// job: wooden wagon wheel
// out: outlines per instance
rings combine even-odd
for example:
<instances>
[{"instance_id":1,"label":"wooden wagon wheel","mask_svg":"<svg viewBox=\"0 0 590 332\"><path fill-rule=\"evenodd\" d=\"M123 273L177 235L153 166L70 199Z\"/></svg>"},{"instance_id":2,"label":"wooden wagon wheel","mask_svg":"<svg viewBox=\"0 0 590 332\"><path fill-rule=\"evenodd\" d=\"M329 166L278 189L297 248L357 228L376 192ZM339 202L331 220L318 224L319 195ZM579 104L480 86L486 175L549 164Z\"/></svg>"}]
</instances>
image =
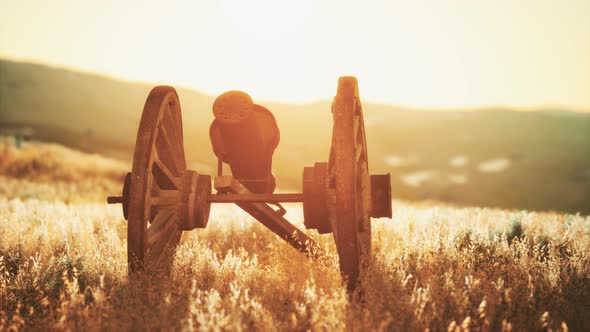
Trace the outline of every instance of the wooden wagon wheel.
<instances>
[{"instance_id":1,"label":"wooden wagon wheel","mask_svg":"<svg viewBox=\"0 0 590 332\"><path fill-rule=\"evenodd\" d=\"M371 194L370 178L368 173L367 150L362 109L359 97L357 80L353 77L340 77L337 93L332 105L333 121L333 130L332 143L328 165L327 184L328 208L330 212L330 220L339 257L340 270L349 290L353 290L357 284L363 268L371 252L371 226L370 222Z\"/></svg>"},{"instance_id":2,"label":"wooden wagon wheel","mask_svg":"<svg viewBox=\"0 0 590 332\"><path fill-rule=\"evenodd\" d=\"M184 154L181 112L178 96L174 88L167 86L158 86L151 91L145 103L139 127L135 148L129 192L128 247L128 260L130 272L145 268L151 271L168 271L177 245L183 232L178 228L176 205L161 205L159 198L164 193L173 193L181 190L182 178L186 170L186 162Z\"/></svg>"}]
</instances>

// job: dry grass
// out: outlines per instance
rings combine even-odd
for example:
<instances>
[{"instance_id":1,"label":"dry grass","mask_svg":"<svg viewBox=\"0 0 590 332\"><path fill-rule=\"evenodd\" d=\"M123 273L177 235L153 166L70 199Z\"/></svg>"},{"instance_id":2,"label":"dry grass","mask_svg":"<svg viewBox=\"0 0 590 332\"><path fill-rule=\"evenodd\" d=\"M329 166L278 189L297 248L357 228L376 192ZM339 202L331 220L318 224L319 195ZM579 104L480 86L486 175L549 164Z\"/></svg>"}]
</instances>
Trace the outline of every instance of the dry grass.
<instances>
[{"instance_id":1,"label":"dry grass","mask_svg":"<svg viewBox=\"0 0 590 332\"><path fill-rule=\"evenodd\" d=\"M9 172L0 181L0 329L143 330L417 330L445 331L478 330L590 330L590 217L547 213L510 212L499 210L395 202L394 219L390 221L374 220L373 261L363 280L363 300L350 299L341 285L331 235L315 236L328 251L315 262L308 260L236 208L224 205L214 208L208 228L185 233L176 257L172 275L162 281L146 276L126 277L126 226L118 207L108 206L75 184L66 196L79 198L66 203L54 183L72 183L69 179L47 170L47 179L31 173L25 180ZM108 183L118 178L120 169L113 165L97 167L75 167L83 182L86 176L99 183ZM18 189L22 183L53 199L8 193ZM29 164L21 155L0 161L3 173L15 163ZM302 209L295 205L289 207L289 220L302 220ZM79 155L79 166L87 162L87 156ZM41 161L51 160L50 152ZM47 146L36 146L42 152Z\"/></svg>"},{"instance_id":2,"label":"dry grass","mask_svg":"<svg viewBox=\"0 0 590 332\"><path fill-rule=\"evenodd\" d=\"M11 198L50 200L58 200L70 203L74 203L94 201L102 201L108 193L113 194L119 194L121 190L121 183L130 167L120 162L94 155L85 154L54 144L28 143L19 149L15 148L10 139L0 137L0 188L0 196Z\"/></svg>"}]
</instances>

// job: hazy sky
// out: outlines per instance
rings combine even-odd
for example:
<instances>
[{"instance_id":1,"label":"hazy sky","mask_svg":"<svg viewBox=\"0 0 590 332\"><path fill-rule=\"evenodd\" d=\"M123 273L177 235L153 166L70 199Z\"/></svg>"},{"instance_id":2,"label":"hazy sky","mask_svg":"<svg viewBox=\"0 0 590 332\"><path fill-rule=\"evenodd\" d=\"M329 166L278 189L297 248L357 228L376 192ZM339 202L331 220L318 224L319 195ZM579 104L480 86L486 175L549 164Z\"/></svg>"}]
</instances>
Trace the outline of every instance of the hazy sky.
<instances>
[{"instance_id":1,"label":"hazy sky","mask_svg":"<svg viewBox=\"0 0 590 332\"><path fill-rule=\"evenodd\" d=\"M283 0L224 0L218 1L148 0L37 0L0 1L0 57L29 60L103 73L121 78L189 86L211 94L242 88L255 98L299 102L330 98L334 94L338 75L356 75L359 79L362 99L421 107L474 107L496 105L515 107L558 106L590 111L590 0L367 0L361 1Z\"/></svg>"}]
</instances>

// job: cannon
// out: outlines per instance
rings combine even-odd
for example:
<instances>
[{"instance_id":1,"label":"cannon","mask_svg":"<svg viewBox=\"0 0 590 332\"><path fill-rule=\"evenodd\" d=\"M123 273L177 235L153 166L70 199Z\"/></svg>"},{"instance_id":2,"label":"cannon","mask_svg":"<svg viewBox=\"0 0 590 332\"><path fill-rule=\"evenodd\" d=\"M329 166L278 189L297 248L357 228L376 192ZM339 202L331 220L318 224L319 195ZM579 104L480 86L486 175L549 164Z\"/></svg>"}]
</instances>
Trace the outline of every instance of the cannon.
<instances>
[{"instance_id":1,"label":"cannon","mask_svg":"<svg viewBox=\"0 0 590 332\"><path fill-rule=\"evenodd\" d=\"M229 91L219 96L213 104L214 119L209 132L213 151L219 161L215 178L187 169L184 151L180 101L175 89L169 86L157 86L150 93L145 103L138 130L131 171L125 177L121 196L110 196L107 200L108 204L122 203L123 216L128 222L128 269L130 273L141 270L168 272L182 232L207 227L211 203L234 203L296 249L314 258L320 250L311 237L287 221L281 202L302 202L305 229L314 229L321 234L333 233L339 260L340 272L348 290L354 290L371 254L371 218L392 217L390 174L369 175L366 136L357 80L354 76L339 77L337 92L332 103L333 126L331 147L328 160L303 168L302 193L274 193L276 183L272 171L272 155L280 140L279 130L273 114L263 106L255 104L249 95L240 91ZM232 175L223 175L223 164L229 165Z\"/></svg>"}]
</instances>

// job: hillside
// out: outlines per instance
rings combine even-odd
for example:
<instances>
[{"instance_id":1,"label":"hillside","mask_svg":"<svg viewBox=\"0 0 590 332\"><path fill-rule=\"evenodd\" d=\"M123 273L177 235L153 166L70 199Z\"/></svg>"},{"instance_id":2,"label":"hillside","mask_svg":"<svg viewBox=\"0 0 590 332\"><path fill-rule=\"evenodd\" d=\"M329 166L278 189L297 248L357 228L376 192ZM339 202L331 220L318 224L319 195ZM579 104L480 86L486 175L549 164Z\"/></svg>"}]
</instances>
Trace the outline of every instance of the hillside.
<instances>
[{"instance_id":1,"label":"hillside","mask_svg":"<svg viewBox=\"0 0 590 332\"><path fill-rule=\"evenodd\" d=\"M535 112L519 112L506 110L451 111L410 110L392 106L364 103L371 171L377 173L391 172L394 197L410 200L430 199L466 205L501 207L514 209L543 210L590 213L590 115L556 110L542 110ZM118 158L128 163L131 157L137 128L144 101L151 88L151 84L127 82L100 76L40 65L0 60L0 125L27 124L35 129L34 139L56 142L85 151ZM332 125L329 101L300 105L289 105L259 102L274 112L281 131L281 142L275 154L273 166L280 188L299 189L303 167L327 159ZM213 118L211 111L213 97L180 87L179 94L183 111L185 150L192 168L202 172L213 173L215 162L208 138L208 128Z\"/></svg>"}]
</instances>

